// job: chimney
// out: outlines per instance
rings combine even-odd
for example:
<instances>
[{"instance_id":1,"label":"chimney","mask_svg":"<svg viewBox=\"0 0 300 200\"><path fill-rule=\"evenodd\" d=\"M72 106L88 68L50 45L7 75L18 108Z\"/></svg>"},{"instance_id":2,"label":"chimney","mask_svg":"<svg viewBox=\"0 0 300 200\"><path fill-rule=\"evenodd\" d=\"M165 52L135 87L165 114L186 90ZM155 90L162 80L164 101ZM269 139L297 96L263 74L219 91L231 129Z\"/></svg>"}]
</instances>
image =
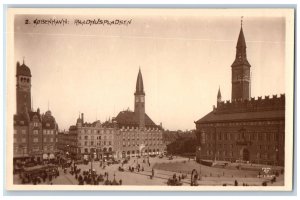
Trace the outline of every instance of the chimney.
<instances>
[{"instance_id":1,"label":"chimney","mask_svg":"<svg viewBox=\"0 0 300 200\"><path fill-rule=\"evenodd\" d=\"M84 123L84 114L82 112L81 115L82 123Z\"/></svg>"}]
</instances>

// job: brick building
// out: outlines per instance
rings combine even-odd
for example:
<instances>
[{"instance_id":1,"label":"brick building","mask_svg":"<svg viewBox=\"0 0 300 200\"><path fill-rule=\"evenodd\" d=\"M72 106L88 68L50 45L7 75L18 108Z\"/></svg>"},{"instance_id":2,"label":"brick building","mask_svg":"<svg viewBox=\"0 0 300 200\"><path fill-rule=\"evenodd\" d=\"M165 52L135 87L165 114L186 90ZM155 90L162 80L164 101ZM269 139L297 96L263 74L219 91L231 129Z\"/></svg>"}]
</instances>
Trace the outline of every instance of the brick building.
<instances>
[{"instance_id":1,"label":"brick building","mask_svg":"<svg viewBox=\"0 0 300 200\"><path fill-rule=\"evenodd\" d=\"M136 90L134 94L135 98L134 105L134 111L127 110L119 112L119 113L114 119L113 117L113 122L117 125L118 131L115 139L117 147L116 150L116 154L118 158L130 156L151 155L163 153L166 149L162 136L163 130L161 126L155 124L151 119L145 112L145 95L142 75L140 69L139 71L136 84Z\"/></svg>"},{"instance_id":2,"label":"brick building","mask_svg":"<svg viewBox=\"0 0 300 200\"><path fill-rule=\"evenodd\" d=\"M220 88L217 97L217 106L209 113L196 122L197 138L199 142L199 147L197 151L197 160L213 160L240 161L263 164L284 165L285 117L285 95L278 96L274 95L270 98L269 96L256 98L251 98L250 83L250 65L247 59L246 52L246 44L242 26L241 28L236 48L236 57L231 67L232 73L232 97L231 101L222 101Z\"/></svg>"},{"instance_id":3,"label":"brick building","mask_svg":"<svg viewBox=\"0 0 300 200\"><path fill-rule=\"evenodd\" d=\"M22 66L18 61L17 65L16 76L17 81L16 88L16 113L14 116L14 133L13 154L14 160L18 159L27 158L34 158L38 160L42 160L42 158L48 159L49 158L54 158L55 154L57 151L57 139L58 127L54 117L51 115L51 111L47 111L45 114L41 114L39 109L33 111L31 104L31 72L29 68L25 65L23 60Z\"/></svg>"},{"instance_id":4,"label":"brick building","mask_svg":"<svg viewBox=\"0 0 300 200\"><path fill-rule=\"evenodd\" d=\"M110 158L120 159L128 156L132 157L140 155L150 155L159 154L165 151L166 147L163 142L162 131L162 127L155 124L145 112L145 95L141 71L139 71L136 85L135 100L135 110L133 111L128 110L122 111L115 117L103 123L96 121L92 123L88 123L84 121L84 115L79 116L75 125L70 126L69 132L60 134L60 150L67 152L74 158L88 158L92 153L97 159Z\"/></svg>"}]
</instances>

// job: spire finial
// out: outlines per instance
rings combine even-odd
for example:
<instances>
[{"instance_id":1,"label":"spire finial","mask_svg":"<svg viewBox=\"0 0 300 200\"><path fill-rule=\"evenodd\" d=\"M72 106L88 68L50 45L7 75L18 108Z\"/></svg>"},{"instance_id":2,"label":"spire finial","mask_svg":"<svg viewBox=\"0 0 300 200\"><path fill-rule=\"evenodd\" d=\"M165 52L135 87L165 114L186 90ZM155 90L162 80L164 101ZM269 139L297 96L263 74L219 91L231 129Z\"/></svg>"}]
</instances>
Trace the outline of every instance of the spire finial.
<instances>
[{"instance_id":1,"label":"spire finial","mask_svg":"<svg viewBox=\"0 0 300 200\"><path fill-rule=\"evenodd\" d=\"M241 16L241 29L243 25L243 16Z\"/></svg>"}]
</instances>

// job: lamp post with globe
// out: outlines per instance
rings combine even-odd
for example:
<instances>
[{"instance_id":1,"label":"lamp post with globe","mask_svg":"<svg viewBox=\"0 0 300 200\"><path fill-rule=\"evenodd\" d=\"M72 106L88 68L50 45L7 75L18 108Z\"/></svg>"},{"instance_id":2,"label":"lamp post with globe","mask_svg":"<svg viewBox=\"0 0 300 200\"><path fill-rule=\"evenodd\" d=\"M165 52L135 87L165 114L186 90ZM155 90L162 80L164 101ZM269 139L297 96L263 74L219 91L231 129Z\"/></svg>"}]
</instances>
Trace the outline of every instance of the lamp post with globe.
<instances>
[{"instance_id":1,"label":"lamp post with globe","mask_svg":"<svg viewBox=\"0 0 300 200\"><path fill-rule=\"evenodd\" d=\"M96 155L96 154L92 148L91 150L91 174L92 176L93 168L93 160Z\"/></svg>"}]
</instances>

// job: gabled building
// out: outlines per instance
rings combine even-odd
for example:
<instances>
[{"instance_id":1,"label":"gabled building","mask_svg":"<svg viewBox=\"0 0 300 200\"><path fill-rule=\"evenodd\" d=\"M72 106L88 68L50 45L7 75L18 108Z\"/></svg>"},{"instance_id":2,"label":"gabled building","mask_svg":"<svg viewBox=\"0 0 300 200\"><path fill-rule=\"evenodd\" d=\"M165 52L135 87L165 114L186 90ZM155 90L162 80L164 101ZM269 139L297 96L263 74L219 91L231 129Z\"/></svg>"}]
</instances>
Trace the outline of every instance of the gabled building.
<instances>
[{"instance_id":1,"label":"gabled building","mask_svg":"<svg viewBox=\"0 0 300 200\"><path fill-rule=\"evenodd\" d=\"M31 72L28 66L25 65L24 60L22 66L18 61L16 68L16 78L17 82L16 87L16 113L14 116L14 133L13 154L14 160L29 158L32 158L40 161L43 159L54 158L57 148L56 149L58 127L54 117L52 116L50 111L46 111L45 115L40 113L40 109L37 109L37 111L33 111L31 103Z\"/></svg>"},{"instance_id":2,"label":"gabled building","mask_svg":"<svg viewBox=\"0 0 300 200\"><path fill-rule=\"evenodd\" d=\"M106 159L110 157L115 157L115 148L114 139L116 134L118 130L115 124L110 121L105 121L107 122L102 123L98 120L92 123L85 122L83 112L78 118L75 125L70 126L69 131L65 133L60 133L60 149L72 158L77 159L83 159L81 158L89 159L92 154L94 158L101 159Z\"/></svg>"}]
</instances>

